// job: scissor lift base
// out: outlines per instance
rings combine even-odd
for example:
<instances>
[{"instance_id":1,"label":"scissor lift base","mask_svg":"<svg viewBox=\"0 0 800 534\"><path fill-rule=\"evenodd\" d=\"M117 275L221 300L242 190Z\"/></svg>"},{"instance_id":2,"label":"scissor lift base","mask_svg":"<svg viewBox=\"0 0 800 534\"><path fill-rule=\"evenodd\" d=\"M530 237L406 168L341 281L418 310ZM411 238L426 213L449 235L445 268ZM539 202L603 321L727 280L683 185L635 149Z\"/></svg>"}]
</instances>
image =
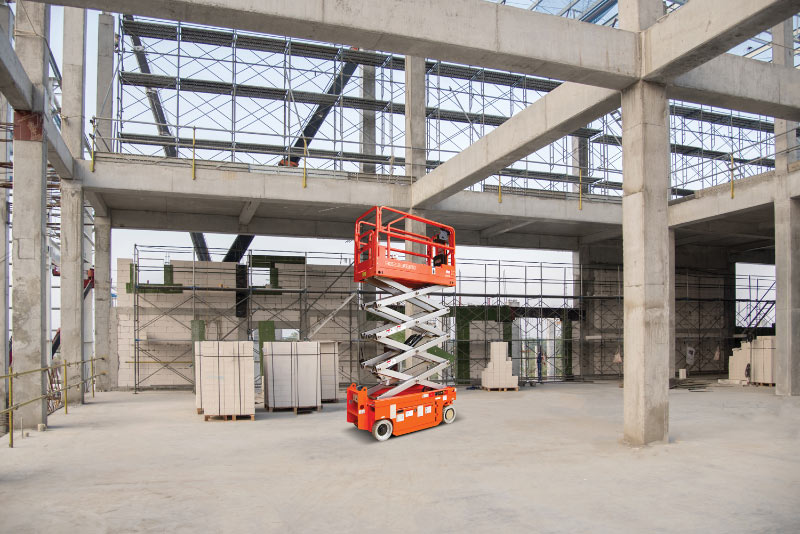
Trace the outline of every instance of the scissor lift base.
<instances>
[{"instance_id":1,"label":"scissor lift base","mask_svg":"<svg viewBox=\"0 0 800 534\"><path fill-rule=\"evenodd\" d=\"M392 426L391 435L397 436L436 426L443 421L445 409L452 405L456 397L456 388L451 386L435 389L420 385L413 386L401 394L384 399L377 399L381 391L375 392L372 396L368 395L366 387L352 384L347 390L347 421L352 423L361 430L373 431L376 423L382 420L389 420Z\"/></svg>"}]
</instances>

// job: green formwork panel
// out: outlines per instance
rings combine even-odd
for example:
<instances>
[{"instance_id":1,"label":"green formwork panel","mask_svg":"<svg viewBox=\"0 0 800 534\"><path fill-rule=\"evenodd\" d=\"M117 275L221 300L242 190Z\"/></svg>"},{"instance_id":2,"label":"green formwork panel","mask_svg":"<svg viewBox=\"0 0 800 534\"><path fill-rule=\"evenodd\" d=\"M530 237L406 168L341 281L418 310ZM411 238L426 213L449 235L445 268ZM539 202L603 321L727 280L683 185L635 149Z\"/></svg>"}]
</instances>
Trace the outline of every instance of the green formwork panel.
<instances>
[{"instance_id":1,"label":"green formwork panel","mask_svg":"<svg viewBox=\"0 0 800 534\"><path fill-rule=\"evenodd\" d=\"M174 283L174 274L172 265L164 265L163 270L164 280L163 284L146 284L139 283L136 288L137 293L177 294L183 291L179 285ZM126 293L133 293L134 269L134 264L129 264L129 280L125 285Z\"/></svg>"}]
</instances>

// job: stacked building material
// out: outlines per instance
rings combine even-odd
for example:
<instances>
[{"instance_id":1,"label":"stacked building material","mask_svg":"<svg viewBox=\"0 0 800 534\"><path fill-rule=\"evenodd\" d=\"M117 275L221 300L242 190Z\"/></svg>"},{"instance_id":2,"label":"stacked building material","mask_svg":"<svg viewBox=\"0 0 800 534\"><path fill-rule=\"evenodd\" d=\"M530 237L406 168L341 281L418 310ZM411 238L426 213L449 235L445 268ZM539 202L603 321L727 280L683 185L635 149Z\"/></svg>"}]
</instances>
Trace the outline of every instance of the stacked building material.
<instances>
[{"instance_id":1,"label":"stacked building material","mask_svg":"<svg viewBox=\"0 0 800 534\"><path fill-rule=\"evenodd\" d=\"M267 342L263 345L264 365L264 375L263 380L265 408L271 411L278 409L322 409L320 342Z\"/></svg>"},{"instance_id":2,"label":"stacked building material","mask_svg":"<svg viewBox=\"0 0 800 534\"><path fill-rule=\"evenodd\" d=\"M334 341L319 341L320 351L320 359L321 397L323 402L338 402L339 383L338 360L338 342Z\"/></svg>"},{"instance_id":3,"label":"stacked building material","mask_svg":"<svg viewBox=\"0 0 800 534\"><path fill-rule=\"evenodd\" d=\"M196 392L198 412L205 414L207 420L212 416L234 417L239 416L254 416L255 410L254 365L253 341L230 342L222 341L200 341L195 343L195 374L197 382Z\"/></svg>"},{"instance_id":4,"label":"stacked building material","mask_svg":"<svg viewBox=\"0 0 800 534\"><path fill-rule=\"evenodd\" d=\"M508 357L508 342L492 342L490 345L490 360L488 364L481 374L481 384L482 388L491 390L498 389L505 390L510 389L517 390L519 385L518 376L513 375L512 362Z\"/></svg>"},{"instance_id":5,"label":"stacked building material","mask_svg":"<svg viewBox=\"0 0 800 534\"><path fill-rule=\"evenodd\" d=\"M775 340L774 336L761 336L749 342L743 342L741 346L733 351L729 359L729 380L769 385L774 384L774 362ZM750 373L748 378L746 370L749 363Z\"/></svg>"}]
</instances>

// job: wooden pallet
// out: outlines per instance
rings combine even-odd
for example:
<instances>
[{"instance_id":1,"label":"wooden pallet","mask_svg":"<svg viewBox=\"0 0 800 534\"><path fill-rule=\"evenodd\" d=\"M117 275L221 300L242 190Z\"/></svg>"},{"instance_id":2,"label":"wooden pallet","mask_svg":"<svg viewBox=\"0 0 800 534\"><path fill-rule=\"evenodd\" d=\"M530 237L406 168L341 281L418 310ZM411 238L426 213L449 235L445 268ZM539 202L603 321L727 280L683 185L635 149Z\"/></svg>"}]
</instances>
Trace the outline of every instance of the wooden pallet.
<instances>
[{"instance_id":1,"label":"wooden pallet","mask_svg":"<svg viewBox=\"0 0 800 534\"><path fill-rule=\"evenodd\" d=\"M205 415L204 418L205 421L227 421L229 420L233 421L240 420L249 420L254 421L256 415Z\"/></svg>"},{"instance_id":2,"label":"wooden pallet","mask_svg":"<svg viewBox=\"0 0 800 534\"><path fill-rule=\"evenodd\" d=\"M197 414L202 414L204 413L204 409L202 408L197 408Z\"/></svg>"},{"instance_id":3,"label":"wooden pallet","mask_svg":"<svg viewBox=\"0 0 800 534\"><path fill-rule=\"evenodd\" d=\"M751 382L750 385L761 386L769 387L773 387L776 385L773 383L753 382Z\"/></svg>"},{"instance_id":4,"label":"wooden pallet","mask_svg":"<svg viewBox=\"0 0 800 534\"><path fill-rule=\"evenodd\" d=\"M282 408L271 407L267 408L267 412L287 412L291 411L297 414L299 410L303 412L308 411L322 411L323 408L320 404L319 406L297 407L280 407Z\"/></svg>"},{"instance_id":5,"label":"wooden pallet","mask_svg":"<svg viewBox=\"0 0 800 534\"><path fill-rule=\"evenodd\" d=\"M493 388L481 387L482 390L489 391L518 391L520 387L511 387L497 388Z\"/></svg>"}]
</instances>

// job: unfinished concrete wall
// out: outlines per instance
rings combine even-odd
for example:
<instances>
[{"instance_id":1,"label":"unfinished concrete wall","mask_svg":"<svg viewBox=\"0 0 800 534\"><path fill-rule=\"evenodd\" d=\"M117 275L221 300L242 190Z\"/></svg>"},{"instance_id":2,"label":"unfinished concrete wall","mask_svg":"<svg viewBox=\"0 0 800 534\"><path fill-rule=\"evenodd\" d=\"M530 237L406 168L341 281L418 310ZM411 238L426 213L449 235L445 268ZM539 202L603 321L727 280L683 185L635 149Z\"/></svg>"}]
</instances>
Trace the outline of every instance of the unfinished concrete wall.
<instances>
[{"instance_id":1,"label":"unfinished concrete wall","mask_svg":"<svg viewBox=\"0 0 800 534\"><path fill-rule=\"evenodd\" d=\"M131 259L119 259L117 266L118 294L115 324L119 369L116 384L120 387L192 387L194 378L192 367L192 321L202 321L204 340L242 341L253 338L261 322L270 322L270 331L296 331L302 337L315 330L313 340L330 340L340 342L340 382L351 380L351 370L358 370L358 350L351 350L351 332L357 332L358 325L352 321L350 306L345 306L318 328L319 323L335 311L354 289L351 268L335 265L311 265L275 262L268 270L250 269L247 284L252 283L252 293L237 291L236 263L172 261L160 269L139 267L138 289L133 291L133 268ZM136 337L139 341L138 382L136 376ZM245 310L237 312L237 301L245 301ZM138 328L134 317L138 311ZM350 353L356 354L351 362Z\"/></svg>"},{"instance_id":2,"label":"unfinished concrete wall","mask_svg":"<svg viewBox=\"0 0 800 534\"><path fill-rule=\"evenodd\" d=\"M119 367L117 383L119 387L134 387L136 381L136 354L135 341L137 334L139 339L138 370L138 387L193 387L191 320L196 318L206 320L205 339L238 341L238 319L234 313L235 264L203 262L173 261L164 267L163 280L160 273L145 270L139 273L139 287L135 292L132 283L132 260L119 258L117 266L118 293L116 314ZM182 286L194 286L195 290L180 290ZM134 317L138 311L138 329Z\"/></svg>"},{"instance_id":3,"label":"unfinished concrete wall","mask_svg":"<svg viewBox=\"0 0 800 534\"><path fill-rule=\"evenodd\" d=\"M735 284L735 265L728 261L728 252L723 249L702 249L686 246L677 251L675 273L675 369L687 369L691 372L723 372L732 347L735 317L735 304L731 299L731 284ZM585 317L573 329L574 365L575 373L585 376L621 376L623 372L623 302L622 297L623 277L621 264L614 261L622 255L612 247L597 247L581 251L583 261L576 274L579 281L576 290Z\"/></svg>"}]
</instances>

